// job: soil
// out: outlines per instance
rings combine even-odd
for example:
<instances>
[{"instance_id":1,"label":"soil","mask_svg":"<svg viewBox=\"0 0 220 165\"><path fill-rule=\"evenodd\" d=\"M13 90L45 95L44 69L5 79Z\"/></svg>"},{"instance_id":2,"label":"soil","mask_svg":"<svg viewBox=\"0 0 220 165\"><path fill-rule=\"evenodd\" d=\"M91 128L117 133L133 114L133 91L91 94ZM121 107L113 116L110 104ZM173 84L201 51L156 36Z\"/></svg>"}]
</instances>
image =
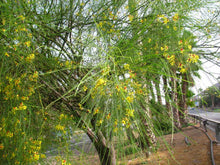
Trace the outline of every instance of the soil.
<instances>
[{"instance_id":1,"label":"soil","mask_svg":"<svg viewBox=\"0 0 220 165\"><path fill-rule=\"evenodd\" d=\"M150 165L212 165L211 158L210 145L210 141L206 135L198 125L196 125L197 128L191 126L184 128L181 132L171 135L172 134L166 135L158 139L160 146L156 153L152 153L147 159L145 153L139 153L126 156L124 160L119 161L117 164L120 165L141 165L145 164ZM72 164L77 165L99 165L99 159L97 155L86 155L82 157L76 157ZM216 165L220 165L220 144L213 143L215 164ZM212 131L208 130L208 134L212 140L215 140L215 136ZM55 156L50 159L55 161L49 164L57 165ZM187 142L191 144L185 142L185 137L187 137Z\"/></svg>"},{"instance_id":2,"label":"soil","mask_svg":"<svg viewBox=\"0 0 220 165\"><path fill-rule=\"evenodd\" d=\"M157 152L152 154L147 158L143 155L143 157L137 157L136 159L128 160L127 163L125 162L122 164L133 165L139 165L143 164L156 165L210 165L212 164L211 159L210 145L210 141L206 135L201 129L202 128L198 129L192 126L190 126L185 128L180 132L172 135L168 135L162 136L164 137L158 140L161 141L161 145L161 146ZM220 165L220 144L213 143L213 149L215 162L215 165ZM215 140L215 137L213 132L209 130L207 131L208 135L212 138L210 139ZM168 146L167 148L164 142L163 143L164 139L167 142ZM190 143L190 144L185 143L185 138L186 136L188 140L186 141ZM200 125L196 125L197 128Z\"/></svg>"}]
</instances>

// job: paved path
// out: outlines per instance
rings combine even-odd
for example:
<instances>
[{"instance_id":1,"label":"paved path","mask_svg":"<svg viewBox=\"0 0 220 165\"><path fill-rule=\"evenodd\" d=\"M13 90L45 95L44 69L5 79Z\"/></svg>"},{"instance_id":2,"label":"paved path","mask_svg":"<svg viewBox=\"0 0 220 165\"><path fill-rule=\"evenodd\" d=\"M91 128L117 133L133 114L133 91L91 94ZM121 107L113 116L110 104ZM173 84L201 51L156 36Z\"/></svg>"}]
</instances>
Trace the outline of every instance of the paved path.
<instances>
[{"instance_id":1,"label":"paved path","mask_svg":"<svg viewBox=\"0 0 220 165\"><path fill-rule=\"evenodd\" d=\"M208 120L212 121L216 123L220 123L220 113L212 112L208 111L204 111L200 109L195 109L193 110L189 110L188 114L195 115Z\"/></svg>"}]
</instances>

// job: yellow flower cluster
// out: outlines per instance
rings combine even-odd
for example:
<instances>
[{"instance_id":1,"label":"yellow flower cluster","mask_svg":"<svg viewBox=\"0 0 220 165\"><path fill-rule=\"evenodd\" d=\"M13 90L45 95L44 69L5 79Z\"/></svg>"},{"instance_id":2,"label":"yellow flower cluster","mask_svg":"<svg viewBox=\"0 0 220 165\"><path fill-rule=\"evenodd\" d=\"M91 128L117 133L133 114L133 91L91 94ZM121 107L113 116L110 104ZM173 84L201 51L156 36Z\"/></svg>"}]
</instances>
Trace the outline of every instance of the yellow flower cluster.
<instances>
[{"instance_id":1,"label":"yellow flower cluster","mask_svg":"<svg viewBox=\"0 0 220 165\"><path fill-rule=\"evenodd\" d=\"M26 61L28 62L32 62L34 60L35 56L33 53L31 54L30 55L26 57Z\"/></svg>"},{"instance_id":2,"label":"yellow flower cluster","mask_svg":"<svg viewBox=\"0 0 220 165\"><path fill-rule=\"evenodd\" d=\"M13 112L15 113L16 110L26 110L27 108L27 106L22 103L24 102L21 102L19 106L20 107L13 107Z\"/></svg>"},{"instance_id":3,"label":"yellow flower cluster","mask_svg":"<svg viewBox=\"0 0 220 165\"><path fill-rule=\"evenodd\" d=\"M164 24L166 25L169 21L169 19L164 15L157 15L158 19L156 20L159 21L162 19Z\"/></svg>"},{"instance_id":4,"label":"yellow flower cluster","mask_svg":"<svg viewBox=\"0 0 220 165\"><path fill-rule=\"evenodd\" d=\"M101 86L105 86L106 84L106 80L105 80L101 78L101 79L98 80L95 86L95 88L97 88Z\"/></svg>"},{"instance_id":5,"label":"yellow flower cluster","mask_svg":"<svg viewBox=\"0 0 220 165\"><path fill-rule=\"evenodd\" d=\"M185 73L186 71L186 69L183 64L180 63L178 67L179 69L180 67L180 73Z\"/></svg>"},{"instance_id":6,"label":"yellow flower cluster","mask_svg":"<svg viewBox=\"0 0 220 165\"><path fill-rule=\"evenodd\" d=\"M132 103L134 99L132 96L128 96L127 98L126 96L126 100L130 103Z\"/></svg>"},{"instance_id":7,"label":"yellow flower cluster","mask_svg":"<svg viewBox=\"0 0 220 165\"><path fill-rule=\"evenodd\" d=\"M31 162L39 160L41 156L40 156L39 152L41 148L41 141L33 140L31 133L37 129L39 130L41 126L42 116L39 118L35 118L40 120L32 120L32 118L37 116L31 115L33 111L39 108L36 106L29 106L35 98L31 95L35 93L36 84L35 82L38 78L38 71L33 72L34 68L34 64L35 54L33 53L36 49L32 41L32 35L29 30L29 24L27 24L25 20L28 19L23 15L18 16L17 19L12 20L8 16L4 18L4 12L3 10L2 28L5 29L3 34L7 35L7 40L3 39L4 50L2 58L5 62L3 66L6 70L10 70L10 72L1 72L2 80L0 83L0 89L1 97L0 99L4 99L2 112L2 116L0 116L0 139L2 139L2 143L0 143L0 149L2 154L1 161L6 162L10 164L31 164ZM39 123L34 123L36 126L32 127L33 121L39 121ZM29 130L31 129L31 131L27 131L27 125ZM3 143L7 141L7 145ZM25 142L22 140L26 140Z\"/></svg>"},{"instance_id":8,"label":"yellow flower cluster","mask_svg":"<svg viewBox=\"0 0 220 165\"><path fill-rule=\"evenodd\" d=\"M195 54L189 54L189 59L188 57L187 62L192 63L197 63L199 59L199 56Z\"/></svg>"},{"instance_id":9,"label":"yellow flower cluster","mask_svg":"<svg viewBox=\"0 0 220 165\"><path fill-rule=\"evenodd\" d=\"M62 160L62 165L71 165L69 162L68 164L66 160Z\"/></svg>"},{"instance_id":10,"label":"yellow flower cluster","mask_svg":"<svg viewBox=\"0 0 220 165\"><path fill-rule=\"evenodd\" d=\"M178 21L179 17L178 13L177 13L173 16L173 20L174 22Z\"/></svg>"},{"instance_id":11,"label":"yellow flower cluster","mask_svg":"<svg viewBox=\"0 0 220 165\"><path fill-rule=\"evenodd\" d=\"M130 69L130 65L128 64L124 64L124 69L129 70Z\"/></svg>"},{"instance_id":12,"label":"yellow flower cluster","mask_svg":"<svg viewBox=\"0 0 220 165\"><path fill-rule=\"evenodd\" d=\"M56 125L55 129L56 127L56 130L60 131L64 131L65 127L59 124L57 125Z\"/></svg>"},{"instance_id":13,"label":"yellow flower cluster","mask_svg":"<svg viewBox=\"0 0 220 165\"><path fill-rule=\"evenodd\" d=\"M126 109L126 116L130 117L134 117L134 109Z\"/></svg>"},{"instance_id":14,"label":"yellow flower cluster","mask_svg":"<svg viewBox=\"0 0 220 165\"><path fill-rule=\"evenodd\" d=\"M175 62L175 55L171 55L170 57L168 54L167 59L171 65L172 66L174 66Z\"/></svg>"}]
</instances>

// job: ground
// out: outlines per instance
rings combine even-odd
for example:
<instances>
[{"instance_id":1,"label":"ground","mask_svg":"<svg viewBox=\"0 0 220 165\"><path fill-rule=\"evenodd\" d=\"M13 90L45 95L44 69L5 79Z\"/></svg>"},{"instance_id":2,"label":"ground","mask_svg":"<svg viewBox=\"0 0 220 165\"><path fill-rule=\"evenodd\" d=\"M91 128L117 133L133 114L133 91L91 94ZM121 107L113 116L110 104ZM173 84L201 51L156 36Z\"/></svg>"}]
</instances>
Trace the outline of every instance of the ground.
<instances>
[{"instance_id":1,"label":"ground","mask_svg":"<svg viewBox=\"0 0 220 165\"><path fill-rule=\"evenodd\" d=\"M173 135L173 143L171 144L172 135L166 135L159 141L163 141L166 140L168 144L168 149L165 145L161 145L160 149L157 152L150 155L149 158L141 157L137 157L136 159L130 160L127 161L127 165L139 165L143 164L158 165L211 165L210 144L210 142L208 138L204 133L204 132L192 126L183 129L182 132L177 133ZM216 165L220 165L220 145L214 144L214 155L215 163ZM208 130L208 133L212 139L213 140L215 140L214 133ZM190 142L190 145L187 145L185 141L185 137L188 137L188 141ZM199 125L196 126L199 127Z\"/></svg>"},{"instance_id":2,"label":"ground","mask_svg":"<svg viewBox=\"0 0 220 165\"><path fill-rule=\"evenodd\" d=\"M201 129L197 129L193 126L185 127L181 132L171 135L173 134L166 135L157 139L160 143L160 147L156 153L152 153L147 159L145 153L138 153L126 156L125 159L118 162L117 165L141 165L145 164L150 165L211 165L210 145L210 141L206 135ZM87 155L79 156L75 157L71 164L74 165L99 165L99 159L97 155ZM215 165L220 165L220 144L213 144L214 149L214 153ZM48 164L53 165L58 165L54 155L54 157L50 157L51 162ZM214 133L208 130L208 134L214 141L215 139ZM190 145L186 145L185 138L186 136ZM195 126L199 128L199 124ZM172 141L173 138L173 143Z\"/></svg>"}]
</instances>

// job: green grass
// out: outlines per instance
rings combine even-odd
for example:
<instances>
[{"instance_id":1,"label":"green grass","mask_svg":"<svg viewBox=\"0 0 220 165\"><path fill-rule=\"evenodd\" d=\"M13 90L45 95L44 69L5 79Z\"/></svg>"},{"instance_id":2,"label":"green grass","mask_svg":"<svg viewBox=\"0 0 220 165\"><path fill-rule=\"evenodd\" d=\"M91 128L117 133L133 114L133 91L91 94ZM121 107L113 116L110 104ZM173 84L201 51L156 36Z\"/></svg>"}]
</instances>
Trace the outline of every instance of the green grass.
<instances>
[{"instance_id":1,"label":"green grass","mask_svg":"<svg viewBox=\"0 0 220 165\"><path fill-rule=\"evenodd\" d=\"M220 112L220 109L216 109L214 110L212 111L214 112Z\"/></svg>"}]
</instances>

